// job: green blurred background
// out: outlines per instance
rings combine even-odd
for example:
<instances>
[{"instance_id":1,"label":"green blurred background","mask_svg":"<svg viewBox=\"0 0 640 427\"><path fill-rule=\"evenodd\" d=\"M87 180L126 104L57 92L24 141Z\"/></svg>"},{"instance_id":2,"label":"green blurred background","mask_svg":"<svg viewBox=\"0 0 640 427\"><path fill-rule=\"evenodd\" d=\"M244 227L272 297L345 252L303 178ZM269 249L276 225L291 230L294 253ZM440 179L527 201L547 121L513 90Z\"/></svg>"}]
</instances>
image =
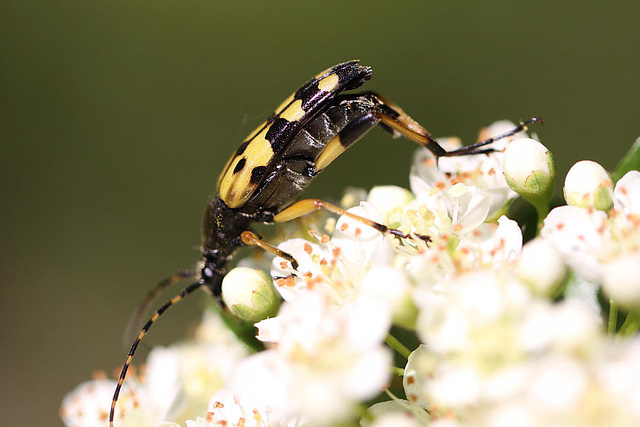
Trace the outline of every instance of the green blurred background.
<instances>
[{"instance_id":1,"label":"green blurred background","mask_svg":"<svg viewBox=\"0 0 640 427\"><path fill-rule=\"evenodd\" d=\"M124 361L123 330L130 314L145 291L160 279L197 261L201 215L221 169L238 142L286 96L315 73L338 62L358 58L374 68L374 79L365 86L389 96L437 136L458 135L471 142L479 128L503 117L516 121L540 114L546 123L534 129L558 159L560 177L577 160L594 158L610 169L640 133L638 67L640 2L495 1L491 2L429 1L226 2L206 1L51 1L5 0L0 7L0 177L0 267L2 338L0 425L59 426L57 411L62 396L98 369L112 370ZM346 185L406 184L413 143L389 139L383 132L375 131L331 166L309 189L308 195L337 198ZM192 298L167 315L150 335L148 344L166 343L180 336L189 322L198 317L199 298Z\"/></svg>"}]
</instances>

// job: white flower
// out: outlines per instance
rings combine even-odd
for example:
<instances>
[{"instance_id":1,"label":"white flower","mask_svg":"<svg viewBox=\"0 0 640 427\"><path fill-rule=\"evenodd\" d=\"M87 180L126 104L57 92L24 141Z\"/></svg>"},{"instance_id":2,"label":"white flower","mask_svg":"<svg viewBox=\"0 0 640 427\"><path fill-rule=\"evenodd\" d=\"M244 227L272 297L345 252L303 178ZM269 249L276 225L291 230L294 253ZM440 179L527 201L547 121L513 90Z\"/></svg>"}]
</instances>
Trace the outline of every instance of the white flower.
<instances>
[{"instance_id":1,"label":"white flower","mask_svg":"<svg viewBox=\"0 0 640 427\"><path fill-rule=\"evenodd\" d=\"M420 407L427 408L429 404L425 394L425 388L434 369L435 361L431 358L426 346L422 344L410 354L404 370L403 385L406 396L412 404Z\"/></svg>"},{"instance_id":2,"label":"white flower","mask_svg":"<svg viewBox=\"0 0 640 427\"><path fill-rule=\"evenodd\" d=\"M486 155L481 155L435 158L427 149L415 152L410 179L411 189L418 199L439 217L437 224L444 228L449 220L451 230L457 233L465 233L471 231L484 221L497 218L501 212L517 195L507 185L502 172L502 155L499 151ZM482 138L496 136L504 131L509 122L498 122L484 133ZM460 145L458 140L452 138L439 140L446 149L456 148ZM494 143L493 147L498 150L506 145L510 138Z\"/></svg>"},{"instance_id":3,"label":"white flower","mask_svg":"<svg viewBox=\"0 0 640 427\"><path fill-rule=\"evenodd\" d=\"M465 268L472 269L472 268L479 269L487 266L498 268L516 259L520 253L522 248L522 233L520 228L516 222L507 218L506 216L501 216L497 221L497 226L495 223L483 224L478 227L474 232L464 236L456 249L456 257L459 261L459 265L458 270L461 271Z\"/></svg>"},{"instance_id":4,"label":"white flower","mask_svg":"<svg viewBox=\"0 0 640 427\"><path fill-rule=\"evenodd\" d=\"M418 406L404 400L394 399L394 400L377 403L373 405L367 410L369 417L361 419L361 427L420 427L425 425L429 425L430 417L424 408Z\"/></svg>"},{"instance_id":5,"label":"white flower","mask_svg":"<svg viewBox=\"0 0 640 427\"><path fill-rule=\"evenodd\" d=\"M640 250L628 253L615 258L604 266L603 279L603 289L609 297L624 307L633 308L640 308Z\"/></svg>"},{"instance_id":6,"label":"white flower","mask_svg":"<svg viewBox=\"0 0 640 427\"><path fill-rule=\"evenodd\" d=\"M618 181L613 194L613 208L606 213L600 210L586 209L574 206L563 206L553 209L544 221L544 226L541 232L542 237L547 238L562 255L564 260L580 276L594 283L602 283L604 267L616 258L640 250L640 171L631 171Z\"/></svg>"},{"instance_id":7,"label":"white flower","mask_svg":"<svg viewBox=\"0 0 640 427\"><path fill-rule=\"evenodd\" d=\"M374 206L377 210L383 223L391 227L396 227L401 223L404 209L414 198L413 194L409 191L403 188L394 186L376 186L371 189L366 200Z\"/></svg>"},{"instance_id":8,"label":"white flower","mask_svg":"<svg viewBox=\"0 0 640 427\"><path fill-rule=\"evenodd\" d=\"M373 298L365 299L361 298L349 305L339 308L318 293L306 293L293 301L284 303L278 316L258 323L258 339L273 343L268 350L247 358L238 365L230 386L235 395L269 409L276 420L286 420L296 416L316 422L321 421L328 424L354 414L357 402L372 397L383 389L388 380L391 353L381 344L389 327L390 317L385 312L385 306Z\"/></svg>"},{"instance_id":9,"label":"white flower","mask_svg":"<svg viewBox=\"0 0 640 427\"><path fill-rule=\"evenodd\" d=\"M554 209L550 212L544 221L544 226L541 232L541 236L549 241L562 255L566 263L584 277L593 282L599 282L601 278L601 267L598 261L603 258L605 249L604 242L609 239L609 230L606 223L608 218L603 211L591 211L573 206L562 206Z\"/></svg>"},{"instance_id":10,"label":"white flower","mask_svg":"<svg viewBox=\"0 0 640 427\"><path fill-rule=\"evenodd\" d=\"M393 324L404 326L410 329L413 327L417 313L412 294L413 287L404 271L389 265L385 264L383 265L375 265L370 268L362 279L362 292L375 298L381 301L385 301L393 316Z\"/></svg>"},{"instance_id":11,"label":"white flower","mask_svg":"<svg viewBox=\"0 0 640 427\"><path fill-rule=\"evenodd\" d=\"M223 377L248 351L224 325L217 313L205 310L201 324L195 332L196 339L168 347L156 347L149 354L144 374L139 377L131 370L123 385L115 412L115 424L119 427L153 427L160 424L170 426L196 416L205 410L212 394L224 385ZM117 381L102 379L98 379L82 384L65 398L61 412L63 420L68 427L91 426L104 426L109 413L111 400Z\"/></svg>"},{"instance_id":12,"label":"white flower","mask_svg":"<svg viewBox=\"0 0 640 427\"><path fill-rule=\"evenodd\" d=\"M461 275L439 291L418 296L417 303L421 310L418 320L418 333L424 342L428 342L431 349L440 353L467 348L473 344L482 348L482 355L493 350L497 355L501 353L506 356L504 344L514 344L513 337L505 342L506 337L499 334L513 332L493 327L505 316L520 314L528 302L530 297L525 287L507 275L502 275L499 270L483 270L477 272Z\"/></svg>"},{"instance_id":13,"label":"white flower","mask_svg":"<svg viewBox=\"0 0 640 427\"><path fill-rule=\"evenodd\" d=\"M536 300L523 311L517 325L517 344L525 351L534 354L552 350L572 354L583 354L596 348L596 344L600 338L601 318L578 301L569 300L556 304L551 304L546 300Z\"/></svg>"},{"instance_id":14,"label":"white flower","mask_svg":"<svg viewBox=\"0 0 640 427\"><path fill-rule=\"evenodd\" d=\"M209 404L208 410L204 418L199 417L194 420L186 420L186 427L300 427L304 425L300 420L294 419L286 421L276 421L271 418L268 409L263 407L259 407L247 401L240 400L227 390L221 390L213 395Z\"/></svg>"},{"instance_id":15,"label":"white flower","mask_svg":"<svg viewBox=\"0 0 640 427\"><path fill-rule=\"evenodd\" d=\"M109 413L109 405L116 384L115 380L97 379L95 380L86 382L79 385L70 393L66 395L61 405L60 415L64 423L68 427L104 427ZM133 407L134 402L130 399L123 399L120 408L121 411L127 411Z\"/></svg>"},{"instance_id":16,"label":"white flower","mask_svg":"<svg viewBox=\"0 0 640 427\"><path fill-rule=\"evenodd\" d=\"M630 221L637 221L640 214L640 196L639 192L640 186L640 172L636 170L632 170L625 174L616 184L614 191L614 202L616 210Z\"/></svg>"},{"instance_id":17,"label":"white flower","mask_svg":"<svg viewBox=\"0 0 640 427\"><path fill-rule=\"evenodd\" d=\"M170 421L180 417L185 404L184 394L179 374L178 362L178 355L174 349L157 348L149 354L148 368L142 381L132 375L128 378L121 391L115 415L115 421L119 427L153 427L164 421ZM116 385L115 381L103 379L99 379L81 384L64 399L61 412L63 420L68 427L79 427L104 426L108 417L111 399Z\"/></svg>"},{"instance_id":18,"label":"white flower","mask_svg":"<svg viewBox=\"0 0 640 427\"><path fill-rule=\"evenodd\" d=\"M319 243L310 242L304 239L291 239L279 245L280 249L292 255L299 264L297 271L293 271L289 262L277 256L273 261L271 273L275 280L276 288L285 300L290 301L309 291L321 293L330 298L335 304L342 305L359 297L361 289L361 282L375 259L388 259L391 255L391 247L386 243L383 235L373 228L343 216L338 221L332 238L325 236L318 236ZM374 207L364 201L359 207L349 209L349 212L380 222L380 220Z\"/></svg>"},{"instance_id":19,"label":"white flower","mask_svg":"<svg viewBox=\"0 0 640 427\"><path fill-rule=\"evenodd\" d=\"M534 293L541 296L550 295L558 288L565 279L567 274L567 270L566 266L562 260L560 254L550 242L541 238L537 238L528 242L524 247L518 260L517 271L519 279L528 284Z\"/></svg>"}]
</instances>

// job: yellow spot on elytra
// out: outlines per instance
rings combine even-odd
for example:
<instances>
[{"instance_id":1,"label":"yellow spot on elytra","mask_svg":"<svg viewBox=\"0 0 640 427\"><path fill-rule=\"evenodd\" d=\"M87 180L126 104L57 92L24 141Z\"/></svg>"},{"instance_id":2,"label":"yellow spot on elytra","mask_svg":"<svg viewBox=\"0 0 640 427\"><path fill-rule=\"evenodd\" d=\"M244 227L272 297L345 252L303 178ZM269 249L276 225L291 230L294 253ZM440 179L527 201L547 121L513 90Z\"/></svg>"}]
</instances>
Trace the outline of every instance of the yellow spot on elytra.
<instances>
[{"instance_id":1,"label":"yellow spot on elytra","mask_svg":"<svg viewBox=\"0 0 640 427\"><path fill-rule=\"evenodd\" d=\"M305 112L302 108L302 100L297 100L292 103L281 113L280 112L280 117L285 119L291 122L296 121L300 119L304 116Z\"/></svg>"},{"instance_id":2,"label":"yellow spot on elytra","mask_svg":"<svg viewBox=\"0 0 640 427\"><path fill-rule=\"evenodd\" d=\"M284 109L292 102L294 98L294 94L292 94L287 98L275 109L275 113L278 114Z\"/></svg>"},{"instance_id":3,"label":"yellow spot on elytra","mask_svg":"<svg viewBox=\"0 0 640 427\"><path fill-rule=\"evenodd\" d=\"M338 75L334 73L324 78L318 82L318 88L323 91L330 92L334 90L338 85L339 84L339 80Z\"/></svg>"},{"instance_id":4,"label":"yellow spot on elytra","mask_svg":"<svg viewBox=\"0 0 640 427\"><path fill-rule=\"evenodd\" d=\"M228 161L223 170L224 171L219 177L217 183L217 189L219 193L221 186L224 179L228 178L228 175L232 172L236 165L240 157L233 155ZM258 134L262 130L267 126L267 122L263 122L251 132L247 138L243 142L243 144L248 141L253 140ZM233 169L231 166L233 162Z\"/></svg>"},{"instance_id":5,"label":"yellow spot on elytra","mask_svg":"<svg viewBox=\"0 0 640 427\"><path fill-rule=\"evenodd\" d=\"M220 197L230 208L237 208L243 205L251 196L257 185L250 182L252 172L256 167L268 165L274 154L270 142L265 138L270 126L267 126L250 142L242 156L246 159L246 164L239 172L234 174L233 171L239 159L231 162L221 179L219 191Z\"/></svg>"}]
</instances>

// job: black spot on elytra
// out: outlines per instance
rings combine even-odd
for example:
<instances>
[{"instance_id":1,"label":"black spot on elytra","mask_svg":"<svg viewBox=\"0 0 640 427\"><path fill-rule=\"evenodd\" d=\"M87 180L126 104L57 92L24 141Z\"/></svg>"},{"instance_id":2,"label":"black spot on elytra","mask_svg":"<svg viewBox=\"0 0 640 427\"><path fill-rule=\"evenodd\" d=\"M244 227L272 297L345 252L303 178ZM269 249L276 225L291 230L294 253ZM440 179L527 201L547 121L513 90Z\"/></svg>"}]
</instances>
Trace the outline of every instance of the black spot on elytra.
<instances>
[{"instance_id":1,"label":"black spot on elytra","mask_svg":"<svg viewBox=\"0 0 640 427\"><path fill-rule=\"evenodd\" d=\"M272 149L273 153L278 153L279 151L288 140L291 133L294 128L296 122L290 122L285 119L280 117L273 122L268 130L265 135L265 138L270 142Z\"/></svg>"},{"instance_id":2,"label":"black spot on elytra","mask_svg":"<svg viewBox=\"0 0 640 427\"><path fill-rule=\"evenodd\" d=\"M244 157L239 160L234 169L233 172L235 174L241 171L244 167L246 163L246 157L245 159Z\"/></svg>"},{"instance_id":3,"label":"black spot on elytra","mask_svg":"<svg viewBox=\"0 0 640 427\"><path fill-rule=\"evenodd\" d=\"M255 184L259 183L262 178L263 177L266 170L266 166L257 166L252 170L251 174L251 178L250 180L251 184Z\"/></svg>"},{"instance_id":4,"label":"black spot on elytra","mask_svg":"<svg viewBox=\"0 0 640 427\"><path fill-rule=\"evenodd\" d=\"M242 143L238 148L235 155L238 156L242 155L246 149L249 144L250 141L246 141Z\"/></svg>"}]
</instances>

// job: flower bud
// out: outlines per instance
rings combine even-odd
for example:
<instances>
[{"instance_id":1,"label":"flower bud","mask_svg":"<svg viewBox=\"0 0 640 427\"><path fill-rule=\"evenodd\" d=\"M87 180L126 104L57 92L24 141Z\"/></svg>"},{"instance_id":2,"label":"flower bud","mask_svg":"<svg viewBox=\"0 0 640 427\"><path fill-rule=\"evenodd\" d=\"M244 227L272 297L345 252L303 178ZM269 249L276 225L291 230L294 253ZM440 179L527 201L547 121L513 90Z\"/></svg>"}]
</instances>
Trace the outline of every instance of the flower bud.
<instances>
[{"instance_id":1,"label":"flower bud","mask_svg":"<svg viewBox=\"0 0 640 427\"><path fill-rule=\"evenodd\" d=\"M613 205L613 183L609 174L602 166L597 163L592 161L585 160L578 162L571 167L565 179L564 190L564 196L567 204L578 207L585 208L593 208L605 211L609 210Z\"/></svg>"},{"instance_id":2,"label":"flower bud","mask_svg":"<svg viewBox=\"0 0 640 427\"><path fill-rule=\"evenodd\" d=\"M223 280L222 285L222 297L225 303L232 313L243 320L255 322L274 316L277 312L280 304L280 298L269 277L262 271L244 267L239 267L230 271Z\"/></svg>"},{"instance_id":3,"label":"flower bud","mask_svg":"<svg viewBox=\"0 0 640 427\"><path fill-rule=\"evenodd\" d=\"M519 260L518 258L517 273L519 279L529 286L534 294L542 296L550 296L563 282L567 275L567 268L562 259L561 255L553 246L549 241L541 238L537 238L527 243L523 248Z\"/></svg>"},{"instance_id":4,"label":"flower bud","mask_svg":"<svg viewBox=\"0 0 640 427\"><path fill-rule=\"evenodd\" d=\"M373 204L378 210L383 219L383 223L397 223L402 214L406 205L408 205L414 198L411 192L403 188L395 186L376 186L371 189L368 195L367 201Z\"/></svg>"},{"instance_id":5,"label":"flower bud","mask_svg":"<svg viewBox=\"0 0 640 427\"><path fill-rule=\"evenodd\" d=\"M555 161L549 150L543 145L537 141L529 138L523 138L511 142L504 151L503 172L506 181L510 188L535 206L548 203L552 198L556 168Z\"/></svg>"},{"instance_id":6,"label":"flower bud","mask_svg":"<svg viewBox=\"0 0 640 427\"><path fill-rule=\"evenodd\" d=\"M610 298L621 306L630 309L640 309L640 274L638 274L640 263L640 251L636 251L619 256L605 265L603 275L603 290Z\"/></svg>"}]
</instances>

